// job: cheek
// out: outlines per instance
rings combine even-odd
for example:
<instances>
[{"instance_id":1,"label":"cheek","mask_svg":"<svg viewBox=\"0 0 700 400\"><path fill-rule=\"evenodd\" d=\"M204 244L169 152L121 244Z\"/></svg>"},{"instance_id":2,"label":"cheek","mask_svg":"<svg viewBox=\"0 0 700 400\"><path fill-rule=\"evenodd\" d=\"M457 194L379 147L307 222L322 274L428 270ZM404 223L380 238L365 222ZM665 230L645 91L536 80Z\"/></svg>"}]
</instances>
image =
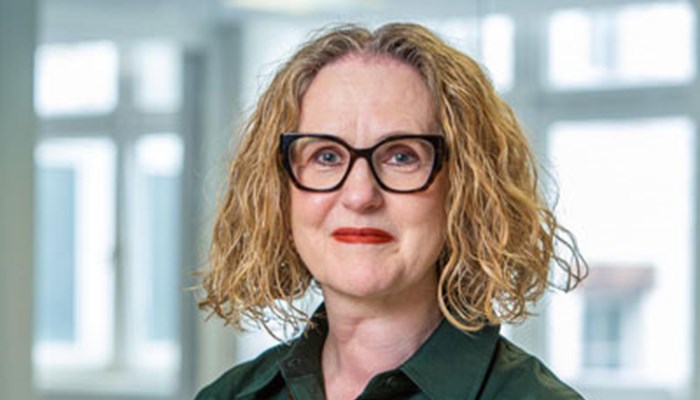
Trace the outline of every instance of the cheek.
<instances>
[{"instance_id":1,"label":"cheek","mask_svg":"<svg viewBox=\"0 0 700 400\"><path fill-rule=\"evenodd\" d=\"M292 188L290 192L290 219L292 238L295 249L310 272L317 281L325 281L325 275L323 266L327 264L326 257L333 253L327 248L328 244L324 228L330 210L332 206L332 197L324 193L311 193Z\"/></svg>"},{"instance_id":2,"label":"cheek","mask_svg":"<svg viewBox=\"0 0 700 400\"><path fill-rule=\"evenodd\" d=\"M419 211L417 207L410 210L405 210L403 222L402 224L407 234L407 239L413 243L407 244L431 254L435 252L433 248L441 248L445 238L446 232L446 219L442 204L425 204L423 208ZM410 212L414 213L412 218L404 218Z\"/></svg>"},{"instance_id":3,"label":"cheek","mask_svg":"<svg viewBox=\"0 0 700 400\"><path fill-rule=\"evenodd\" d=\"M419 214L419 218L435 218L434 222L443 224L446 219L446 208L448 189L447 177L443 170L438 176L430 187L417 199L424 204L419 207L423 212Z\"/></svg>"},{"instance_id":4,"label":"cheek","mask_svg":"<svg viewBox=\"0 0 700 400\"><path fill-rule=\"evenodd\" d=\"M399 220L403 219L405 221L407 230L412 231L414 240L418 241L422 241L421 244L441 248L446 234L447 226L446 201L447 192L445 179L443 174L424 195L415 199L409 204L404 204L399 213Z\"/></svg>"},{"instance_id":5,"label":"cheek","mask_svg":"<svg viewBox=\"0 0 700 400\"><path fill-rule=\"evenodd\" d=\"M332 203L328 194L305 192L293 187L290 189L290 220L292 231L296 240L304 238L302 237L297 237L298 233L306 231L308 233L308 229L320 227L323 223Z\"/></svg>"},{"instance_id":6,"label":"cheek","mask_svg":"<svg viewBox=\"0 0 700 400\"><path fill-rule=\"evenodd\" d=\"M439 175L434 184L435 188L435 192L432 200L433 206L433 215L438 218L444 229L446 230L447 213L447 202L449 184L447 175L445 171L442 171Z\"/></svg>"}]
</instances>

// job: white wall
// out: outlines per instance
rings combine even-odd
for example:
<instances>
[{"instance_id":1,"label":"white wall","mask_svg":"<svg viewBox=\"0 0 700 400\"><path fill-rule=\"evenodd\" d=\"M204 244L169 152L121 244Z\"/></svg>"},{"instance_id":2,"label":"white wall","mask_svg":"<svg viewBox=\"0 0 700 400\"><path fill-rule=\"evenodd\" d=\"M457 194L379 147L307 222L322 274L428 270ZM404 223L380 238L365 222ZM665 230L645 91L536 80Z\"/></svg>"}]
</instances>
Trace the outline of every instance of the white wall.
<instances>
[{"instance_id":1,"label":"white wall","mask_svg":"<svg viewBox=\"0 0 700 400\"><path fill-rule=\"evenodd\" d=\"M31 379L31 354L33 251L33 170L32 155L35 137L35 123L32 100L33 58L36 23L36 0L0 0L0 322L0 399L30 400L34 398Z\"/></svg>"}]
</instances>

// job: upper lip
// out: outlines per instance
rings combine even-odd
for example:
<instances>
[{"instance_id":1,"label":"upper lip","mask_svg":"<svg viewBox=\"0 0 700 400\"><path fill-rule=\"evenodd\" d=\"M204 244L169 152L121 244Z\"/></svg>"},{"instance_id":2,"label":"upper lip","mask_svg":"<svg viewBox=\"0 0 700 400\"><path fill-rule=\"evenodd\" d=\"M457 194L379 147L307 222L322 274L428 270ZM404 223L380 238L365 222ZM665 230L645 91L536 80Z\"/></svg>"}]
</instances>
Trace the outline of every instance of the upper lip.
<instances>
[{"instance_id":1,"label":"upper lip","mask_svg":"<svg viewBox=\"0 0 700 400\"><path fill-rule=\"evenodd\" d=\"M381 237L389 239L393 239L393 235L388 232L381 229L368 227L352 228L354 227L343 227L335 230L332 233L333 236L368 236Z\"/></svg>"}]
</instances>

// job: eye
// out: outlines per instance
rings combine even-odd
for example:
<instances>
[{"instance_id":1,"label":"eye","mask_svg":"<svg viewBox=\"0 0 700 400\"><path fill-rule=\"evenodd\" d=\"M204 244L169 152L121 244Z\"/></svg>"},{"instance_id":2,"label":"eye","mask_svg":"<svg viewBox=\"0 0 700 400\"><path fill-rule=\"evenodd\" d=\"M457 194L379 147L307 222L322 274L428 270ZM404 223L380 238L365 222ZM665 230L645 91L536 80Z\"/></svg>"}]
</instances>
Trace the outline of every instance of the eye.
<instances>
[{"instance_id":1,"label":"eye","mask_svg":"<svg viewBox=\"0 0 700 400\"><path fill-rule=\"evenodd\" d=\"M330 148L324 148L315 152L313 157L313 161L318 164L326 166L333 166L342 164L343 160L342 154L336 149Z\"/></svg>"},{"instance_id":2,"label":"eye","mask_svg":"<svg viewBox=\"0 0 700 400\"><path fill-rule=\"evenodd\" d=\"M417 159L414 155L407 152L400 152L394 154L389 161L390 163L399 164L406 164L411 163L416 161Z\"/></svg>"},{"instance_id":3,"label":"eye","mask_svg":"<svg viewBox=\"0 0 700 400\"><path fill-rule=\"evenodd\" d=\"M384 163L396 166L404 166L413 164L419 162L420 158L416 154L411 148L404 146L395 146L385 151L385 157L383 157Z\"/></svg>"}]
</instances>

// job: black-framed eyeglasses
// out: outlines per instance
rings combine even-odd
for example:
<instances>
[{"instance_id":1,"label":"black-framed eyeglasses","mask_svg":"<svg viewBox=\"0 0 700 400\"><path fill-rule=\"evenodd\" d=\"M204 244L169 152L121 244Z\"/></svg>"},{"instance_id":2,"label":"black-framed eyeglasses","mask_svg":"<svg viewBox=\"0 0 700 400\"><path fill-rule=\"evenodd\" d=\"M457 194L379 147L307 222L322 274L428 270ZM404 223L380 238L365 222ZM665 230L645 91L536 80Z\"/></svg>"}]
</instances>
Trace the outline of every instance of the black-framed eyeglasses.
<instances>
[{"instance_id":1,"label":"black-framed eyeglasses","mask_svg":"<svg viewBox=\"0 0 700 400\"><path fill-rule=\"evenodd\" d=\"M446 156L446 148L444 138L439 135L426 135L404 134L387 137L369 148L355 148L336 136L321 134L286 133L281 135L279 151L285 169L296 187L303 190L317 192L327 192L336 190L342 186L357 159L364 158L367 162L375 179L381 188L389 192L402 193L411 193L426 190L430 185L441 168L443 160Z\"/></svg>"}]
</instances>

